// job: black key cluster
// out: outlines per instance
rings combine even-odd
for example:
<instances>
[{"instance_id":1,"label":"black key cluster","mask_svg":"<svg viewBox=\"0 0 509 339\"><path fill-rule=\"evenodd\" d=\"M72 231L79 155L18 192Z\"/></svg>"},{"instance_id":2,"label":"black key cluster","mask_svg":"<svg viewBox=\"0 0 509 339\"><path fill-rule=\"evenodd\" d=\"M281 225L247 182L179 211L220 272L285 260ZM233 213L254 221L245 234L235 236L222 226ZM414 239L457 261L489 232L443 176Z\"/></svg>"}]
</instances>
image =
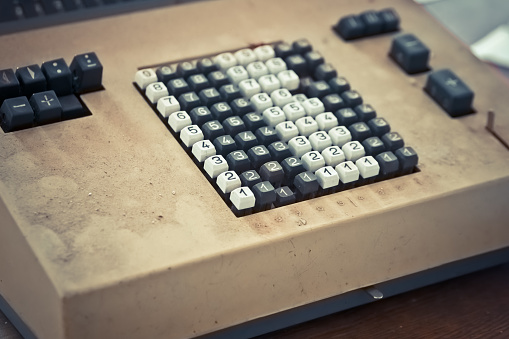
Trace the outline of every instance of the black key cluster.
<instances>
[{"instance_id":1,"label":"black key cluster","mask_svg":"<svg viewBox=\"0 0 509 339\"><path fill-rule=\"evenodd\" d=\"M333 28L335 32L345 40L352 40L384 33L393 32L399 30L400 19L395 10L391 8L387 8L379 11L371 10L358 14L348 15L341 18Z\"/></svg>"},{"instance_id":2,"label":"black key cluster","mask_svg":"<svg viewBox=\"0 0 509 339\"><path fill-rule=\"evenodd\" d=\"M214 57L200 58L177 63L168 63L156 68L142 68L135 74L135 85L161 119L237 216L246 215L414 172L417 168L418 156L411 147L406 146L400 134L392 130L387 120L379 116L372 106L364 102L363 98L304 38L291 43L282 42L218 54Z\"/></svg>"},{"instance_id":3,"label":"black key cluster","mask_svg":"<svg viewBox=\"0 0 509 339\"><path fill-rule=\"evenodd\" d=\"M0 124L4 132L10 132L55 122L77 118L91 114L87 107L79 100L79 94L102 89L102 75L103 67L94 52L76 55L69 66L62 58L45 62L40 66L36 64L17 68L16 71L9 69L0 70Z\"/></svg>"}]
</instances>

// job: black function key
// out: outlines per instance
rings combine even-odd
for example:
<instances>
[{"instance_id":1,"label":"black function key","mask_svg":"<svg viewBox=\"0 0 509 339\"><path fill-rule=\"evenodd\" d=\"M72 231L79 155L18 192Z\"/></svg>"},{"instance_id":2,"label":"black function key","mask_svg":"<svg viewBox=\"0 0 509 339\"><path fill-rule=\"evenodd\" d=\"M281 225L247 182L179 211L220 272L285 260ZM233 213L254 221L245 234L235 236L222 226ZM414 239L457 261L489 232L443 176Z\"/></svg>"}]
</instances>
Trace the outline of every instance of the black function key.
<instances>
[{"instance_id":1,"label":"black function key","mask_svg":"<svg viewBox=\"0 0 509 339\"><path fill-rule=\"evenodd\" d=\"M3 103L0 108L0 120L1 126L4 132L9 132L26 128L32 127L34 120L34 113L26 97L17 97L15 98L6 99Z\"/></svg>"},{"instance_id":2,"label":"black function key","mask_svg":"<svg viewBox=\"0 0 509 339\"><path fill-rule=\"evenodd\" d=\"M337 34L338 34L345 40L351 40L363 37L365 29L365 24L359 16L355 15L351 15L341 18L333 28Z\"/></svg>"},{"instance_id":3,"label":"black function key","mask_svg":"<svg viewBox=\"0 0 509 339\"><path fill-rule=\"evenodd\" d=\"M32 65L24 67L18 68L16 71L16 75L19 81L21 88L22 93L27 97L31 97L34 93L46 91L47 87L46 79L43 74L41 68L37 65Z\"/></svg>"},{"instance_id":4,"label":"black function key","mask_svg":"<svg viewBox=\"0 0 509 339\"><path fill-rule=\"evenodd\" d=\"M35 115L35 123L39 125L44 124L60 121L62 116L62 107L54 90L44 92L36 93L30 98L30 105L31 105Z\"/></svg>"},{"instance_id":5,"label":"black function key","mask_svg":"<svg viewBox=\"0 0 509 339\"><path fill-rule=\"evenodd\" d=\"M375 35L381 33L383 29L383 22L379 15L376 11L368 11L361 13L359 16L365 25L364 35Z\"/></svg>"},{"instance_id":6,"label":"black function key","mask_svg":"<svg viewBox=\"0 0 509 339\"><path fill-rule=\"evenodd\" d=\"M472 105L474 94L472 90L458 77L449 69L436 71L431 73L428 77L425 88L426 92L452 117L462 116L473 112Z\"/></svg>"},{"instance_id":7,"label":"black function key","mask_svg":"<svg viewBox=\"0 0 509 339\"><path fill-rule=\"evenodd\" d=\"M63 58L45 62L44 62L41 67L47 81L49 90L53 90L57 95L61 96L65 95L72 94L72 85L73 83L72 74L67 64Z\"/></svg>"},{"instance_id":8,"label":"black function key","mask_svg":"<svg viewBox=\"0 0 509 339\"><path fill-rule=\"evenodd\" d=\"M94 52L93 52L76 55L71 62L70 69L73 75L73 86L75 92L80 93L102 89L102 81L103 67L97 56Z\"/></svg>"},{"instance_id":9,"label":"black function key","mask_svg":"<svg viewBox=\"0 0 509 339\"><path fill-rule=\"evenodd\" d=\"M400 20L399 16L395 10L391 8L387 8L382 10L378 12L378 16L379 16L383 23L382 30L384 32L391 32L399 30L399 26Z\"/></svg>"},{"instance_id":10,"label":"black function key","mask_svg":"<svg viewBox=\"0 0 509 339\"><path fill-rule=\"evenodd\" d=\"M16 97L20 95L20 84L13 70L11 69L6 69L4 70L0 70L0 104L6 99Z\"/></svg>"},{"instance_id":11,"label":"black function key","mask_svg":"<svg viewBox=\"0 0 509 339\"><path fill-rule=\"evenodd\" d=\"M62 107L62 120L65 120L77 118L84 116L86 112L80 102L74 94L70 94L72 95L62 96L58 98L60 103Z\"/></svg>"},{"instance_id":12,"label":"black function key","mask_svg":"<svg viewBox=\"0 0 509 339\"><path fill-rule=\"evenodd\" d=\"M416 37L412 34L404 34L393 39L389 55L403 70L409 74L413 74L429 70L428 63L430 52L429 48L425 45Z\"/></svg>"}]
</instances>

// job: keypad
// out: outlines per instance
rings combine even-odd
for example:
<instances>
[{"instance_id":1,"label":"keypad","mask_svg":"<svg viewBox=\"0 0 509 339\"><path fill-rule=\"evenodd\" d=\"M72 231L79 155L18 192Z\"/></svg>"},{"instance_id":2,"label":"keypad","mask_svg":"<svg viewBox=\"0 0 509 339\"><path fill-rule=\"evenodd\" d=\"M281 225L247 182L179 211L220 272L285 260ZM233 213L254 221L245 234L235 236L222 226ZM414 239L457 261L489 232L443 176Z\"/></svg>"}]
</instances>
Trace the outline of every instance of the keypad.
<instances>
[{"instance_id":1,"label":"keypad","mask_svg":"<svg viewBox=\"0 0 509 339\"><path fill-rule=\"evenodd\" d=\"M134 77L135 86L204 174L227 204L238 217L243 216L410 173L417 170L418 156L414 149L405 145L402 137L392 127L351 85L305 38L291 43L282 42L220 53L210 58L199 58L162 65L152 68L139 68ZM381 18L372 13L364 13L358 18L370 27L367 34L379 34Z\"/></svg>"}]
</instances>

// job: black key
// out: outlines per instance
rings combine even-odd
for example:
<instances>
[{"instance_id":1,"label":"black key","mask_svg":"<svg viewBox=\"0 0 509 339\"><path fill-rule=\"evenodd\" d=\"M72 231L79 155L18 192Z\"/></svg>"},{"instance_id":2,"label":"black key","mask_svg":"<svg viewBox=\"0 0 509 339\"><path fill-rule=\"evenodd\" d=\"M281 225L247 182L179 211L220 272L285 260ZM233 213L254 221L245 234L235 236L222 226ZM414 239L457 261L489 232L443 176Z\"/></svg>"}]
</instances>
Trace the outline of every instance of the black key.
<instances>
[{"instance_id":1,"label":"black key","mask_svg":"<svg viewBox=\"0 0 509 339\"><path fill-rule=\"evenodd\" d=\"M412 173L414 169L418 163L418 155L412 147L403 147L397 150L396 150L395 154L399 161L399 169L400 175L404 175Z\"/></svg>"},{"instance_id":2,"label":"black key","mask_svg":"<svg viewBox=\"0 0 509 339\"><path fill-rule=\"evenodd\" d=\"M228 164L230 170L232 170L236 172L237 173L241 173L247 171L251 169L251 163L246 153L242 150L237 150L230 153L226 156L226 160Z\"/></svg>"},{"instance_id":3,"label":"black key","mask_svg":"<svg viewBox=\"0 0 509 339\"><path fill-rule=\"evenodd\" d=\"M311 85L314 81L315 80L311 77L307 76L301 76L299 80L299 88L301 92L306 93L307 93Z\"/></svg>"},{"instance_id":4,"label":"black key","mask_svg":"<svg viewBox=\"0 0 509 339\"><path fill-rule=\"evenodd\" d=\"M66 11L72 11L77 9L78 8L76 2L73 0L62 0L62 2L63 6Z\"/></svg>"},{"instance_id":5,"label":"black key","mask_svg":"<svg viewBox=\"0 0 509 339\"><path fill-rule=\"evenodd\" d=\"M222 99L220 93L215 88L211 87L212 88L207 88L200 91L199 96L203 105L210 106L221 101L222 101Z\"/></svg>"},{"instance_id":6,"label":"black key","mask_svg":"<svg viewBox=\"0 0 509 339\"><path fill-rule=\"evenodd\" d=\"M359 105L354 108L357 115L358 116L360 121L368 121L372 119L376 118L376 112L372 106L368 104L363 104Z\"/></svg>"},{"instance_id":7,"label":"black key","mask_svg":"<svg viewBox=\"0 0 509 339\"><path fill-rule=\"evenodd\" d=\"M375 161L376 159L379 164L380 168L380 172L378 180L383 180L392 178L396 176L398 172L399 168L399 161L393 152L389 151L381 153L375 157Z\"/></svg>"},{"instance_id":8,"label":"black key","mask_svg":"<svg viewBox=\"0 0 509 339\"><path fill-rule=\"evenodd\" d=\"M214 139L213 144L214 145L216 149L216 153L225 156L230 153L237 150L237 146L233 138L229 135L223 135Z\"/></svg>"},{"instance_id":9,"label":"black key","mask_svg":"<svg viewBox=\"0 0 509 339\"><path fill-rule=\"evenodd\" d=\"M292 157L285 158L281 163L285 175L284 184L289 185L293 184L294 179L296 175L305 171L305 169L302 162L301 161L298 157L290 156Z\"/></svg>"},{"instance_id":10,"label":"black key","mask_svg":"<svg viewBox=\"0 0 509 339\"><path fill-rule=\"evenodd\" d=\"M296 202L296 197L293 191L287 186L283 186L276 189L276 200L273 204L277 207L285 206Z\"/></svg>"},{"instance_id":11,"label":"black key","mask_svg":"<svg viewBox=\"0 0 509 339\"><path fill-rule=\"evenodd\" d=\"M170 65L165 65L167 66L162 66L158 68L157 67L156 74L159 82L164 82L162 83L167 84L171 79L175 79L179 77L178 76L176 70Z\"/></svg>"},{"instance_id":12,"label":"black key","mask_svg":"<svg viewBox=\"0 0 509 339\"><path fill-rule=\"evenodd\" d=\"M269 161L263 164L260 168L259 173L263 181L268 181L275 187L279 187L284 179L284 172L282 166L278 162L273 160L274 161Z\"/></svg>"},{"instance_id":13,"label":"black key","mask_svg":"<svg viewBox=\"0 0 509 339\"><path fill-rule=\"evenodd\" d=\"M27 97L31 97L31 95L37 92L42 92L47 90L47 84L46 79L43 74L41 68L37 65L31 65L16 69L16 77L17 77L21 87L21 92Z\"/></svg>"},{"instance_id":14,"label":"black key","mask_svg":"<svg viewBox=\"0 0 509 339\"><path fill-rule=\"evenodd\" d=\"M363 103L363 99L362 98L358 92L354 90L349 90L342 93L341 96L345 103L347 107L352 107L352 108L362 104Z\"/></svg>"},{"instance_id":15,"label":"black key","mask_svg":"<svg viewBox=\"0 0 509 339\"><path fill-rule=\"evenodd\" d=\"M30 0L20 0L20 2L19 2L23 10L24 17L27 18L31 18L39 16L35 7L35 2Z\"/></svg>"},{"instance_id":16,"label":"black key","mask_svg":"<svg viewBox=\"0 0 509 339\"><path fill-rule=\"evenodd\" d=\"M474 94L470 88L458 77L453 72L448 69L433 72L429 75L426 84L425 89L430 96L452 117L462 116L473 112L472 105Z\"/></svg>"},{"instance_id":17,"label":"black key","mask_svg":"<svg viewBox=\"0 0 509 339\"><path fill-rule=\"evenodd\" d=\"M368 138L361 142L365 150L367 156L368 155L375 156L387 150L384 143L381 139L375 136Z\"/></svg>"},{"instance_id":18,"label":"black key","mask_svg":"<svg viewBox=\"0 0 509 339\"><path fill-rule=\"evenodd\" d=\"M350 15L344 17L339 20L337 24L333 27L336 33L340 35L344 40L351 40L363 37L365 29L365 25L362 19L357 15Z\"/></svg>"},{"instance_id":19,"label":"black key","mask_svg":"<svg viewBox=\"0 0 509 339\"><path fill-rule=\"evenodd\" d=\"M233 84L225 84L220 87L219 92L223 100L228 101L226 102L231 102L231 101L242 97L242 95L238 86Z\"/></svg>"},{"instance_id":20,"label":"black key","mask_svg":"<svg viewBox=\"0 0 509 339\"><path fill-rule=\"evenodd\" d=\"M98 0L82 0L83 5L86 7L95 7L99 5L99 4Z\"/></svg>"},{"instance_id":21,"label":"black key","mask_svg":"<svg viewBox=\"0 0 509 339\"><path fill-rule=\"evenodd\" d=\"M84 116L86 112L82 105L78 99L74 94L63 96L58 98L62 108L62 120L75 119Z\"/></svg>"},{"instance_id":22,"label":"black key","mask_svg":"<svg viewBox=\"0 0 509 339\"><path fill-rule=\"evenodd\" d=\"M324 63L324 58L319 52L315 51L310 51L305 54L304 57L306 60L308 69L311 74L313 74L317 66Z\"/></svg>"},{"instance_id":23,"label":"black key","mask_svg":"<svg viewBox=\"0 0 509 339\"><path fill-rule=\"evenodd\" d=\"M216 64L209 58L203 58L197 62L197 67L200 73L208 74L214 71L218 71L218 68Z\"/></svg>"},{"instance_id":24,"label":"black key","mask_svg":"<svg viewBox=\"0 0 509 339\"><path fill-rule=\"evenodd\" d=\"M5 132L9 132L26 128L32 127L34 122L34 112L28 101L26 97L22 96L22 97L11 98L4 100L0 108L0 123L2 128Z\"/></svg>"},{"instance_id":25,"label":"black key","mask_svg":"<svg viewBox=\"0 0 509 339\"><path fill-rule=\"evenodd\" d=\"M388 151L390 151L394 152L398 149L404 147L404 141L398 132L391 132L390 133L384 134L381 138L381 139L385 146Z\"/></svg>"},{"instance_id":26,"label":"black key","mask_svg":"<svg viewBox=\"0 0 509 339\"><path fill-rule=\"evenodd\" d=\"M271 161L271 156L267 148L263 145L258 145L251 148L247 151L247 154L251 162L252 167L257 170L265 163L269 161Z\"/></svg>"},{"instance_id":27,"label":"black key","mask_svg":"<svg viewBox=\"0 0 509 339\"><path fill-rule=\"evenodd\" d=\"M274 49L276 56L281 58L284 59L287 57L296 53L292 46L292 45L289 44L285 42L283 42L276 44L274 47Z\"/></svg>"},{"instance_id":28,"label":"black key","mask_svg":"<svg viewBox=\"0 0 509 339\"><path fill-rule=\"evenodd\" d=\"M220 102L213 104L210 109L212 116L216 119L220 121L224 121L227 118L234 115L232 110L230 106L225 102Z\"/></svg>"},{"instance_id":29,"label":"black key","mask_svg":"<svg viewBox=\"0 0 509 339\"><path fill-rule=\"evenodd\" d=\"M180 104L181 110L184 110L188 112L197 107L201 105L201 101L199 96L194 92L186 92L188 93L181 94L178 98L178 100Z\"/></svg>"},{"instance_id":30,"label":"black key","mask_svg":"<svg viewBox=\"0 0 509 339\"><path fill-rule=\"evenodd\" d=\"M209 121L213 120L213 117L210 111L207 107L203 106L193 108L190 112L189 115L193 124L200 126Z\"/></svg>"},{"instance_id":31,"label":"black key","mask_svg":"<svg viewBox=\"0 0 509 339\"><path fill-rule=\"evenodd\" d=\"M327 95L332 93L332 91L330 87L327 82L323 80L319 80L319 81L312 82L307 89L306 93L308 97L316 97L321 98Z\"/></svg>"},{"instance_id":32,"label":"black key","mask_svg":"<svg viewBox=\"0 0 509 339\"><path fill-rule=\"evenodd\" d=\"M178 76L183 78L187 78L192 75L194 74L198 74L199 72L198 68L192 63L187 61L185 61L178 64L176 70Z\"/></svg>"},{"instance_id":33,"label":"black key","mask_svg":"<svg viewBox=\"0 0 509 339\"><path fill-rule=\"evenodd\" d=\"M211 71L213 72L209 73L207 77L213 87L217 88L221 88L220 87L225 85L230 84L230 82L226 75L223 72L219 71Z\"/></svg>"},{"instance_id":34,"label":"black key","mask_svg":"<svg viewBox=\"0 0 509 339\"><path fill-rule=\"evenodd\" d=\"M258 145L258 141L255 135L250 131L245 131L238 134L234 137L234 139L238 147L239 148L243 150L247 150L257 145Z\"/></svg>"},{"instance_id":35,"label":"black key","mask_svg":"<svg viewBox=\"0 0 509 339\"><path fill-rule=\"evenodd\" d=\"M352 136L352 139L355 140L361 141L361 142L367 138L368 138L374 135L373 134L368 125L364 122L358 122L348 126L348 128Z\"/></svg>"},{"instance_id":36,"label":"black key","mask_svg":"<svg viewBox=\"0 0 509 339\"><path fill-rule=\"evenodd\" d=\"M8 2L3 2L0 6L0 23L5 22L17 20L17 16L16 14L14 2L10 1L6 1Z\"/></svg>"},{"instance_id":37,"label":"black key","mask_svg":"<svg viewBox=\"0 0 509 339\"><path fill-rule=\"evenodd\" d=\"M302 55L297 54L293 54L295 55L288 56L285 60L286 63L288 68L292 70L297 74L300 76L306 75L307 71L307 63L305 59Z\"/></svg>"},{"instance_id":38,"label":"black key","mask_svg":"<svg viewBox=\"0 0 509 339\"><path fill-rule=\"evenodd\" d=\"M201 128L202 131L204 136L204 139L213 140L216 138L225 134L225 131L221 123L217 120L212 120L203 124Z\"/></svg>"},{"instance_id":39,"label":"black key","mask_svg":"<svg viewBox=\"0 0 509 339\"><path fill-rule=\"evenodd\" d=\"M404 34L393 39L390 50L389 55L403 70L409 74L413 74L427 71L429 70L428 63L430 52L429 48L425 45L416 37L412 34Z\"/></svg>"},{"instance_id":40,"label":"black key","mask_svg":"<svg viewBox=\"0 0 509 339\"><path fill-rule=\"evenodd\" d=\"M259 211L270 209L271 205L276 201L276 195L275 190L271 183L267 181L263 181L254 185L253 185L251 189L255 197L256 201L254 210L258 212Z\"/></svg>"},{"instance_id":41,"label":"black key","mask_svg":"<svg viewBox=\"0 0 509 339\"><path fill-rule=\"evenodd\" d=\"M318 191L320 186L315 175L311 171L306 171L296 175L293 183L296 189L297 196L297 200L304 200L309 199L314 197Z\"/></svg>"},{"instance_id":42,"label":"black key","mask_svg":"<svg viewBox=\"0 0 509 339\"><path fill-rule=\"evenodd\" d=\"M324 63L316 67L314 74L315 78L319 80L323 80L328 81L336 77L337 77L337 72L332 65L328 63Z\"/></svg>"},{"instance_id":43,"label":"black key","mask_svg":"<svg viewBox=\"0 0 509 339\"><path fill-rule=\"evenodd\" d=\"M72 74L64 59L62 58L55 60L44 62L41 67L47 81L49 90L53 90L57 95L62 96L72 94Z\"/></svg>"},{"instance_id":44,"label":"black key","mask_svg":"<svg viewBox=\"0 0 509 339\"><path fill-rule=\"evenodd\" d=\"M246 130L246 127L244 121L238 116L231 116L233 117L229 117L222 122L223 126L225 130L226 134L233 135L237 135L237 134Z\"/></svg>"},{"instance_id":45,"label":"black key","mask_svg":"<svg viewBox=\"0 0 509 339\"><path fill-rule=\"evenodd\" d=\"M329 84L331 88L334 93L340 94L350 89L350 85L347 80L343 77L336 77L329 79Z\"/></svg>"},{"instance_id":46,"label":"black key","mask_svg":"<svg viewBox=\"0 0 509 339\"><path fill-rule=\"evenodd\" d=\"M364 33L364 35L374 35L382 33L384 21L379 17L378 12L370 10L372 11L367 11L360 14L359 16L360 18L363 22L365 26Z\"/></svg>"},{"instance_id":47,"label":"black key","mask_svg":"<svg viewBox=\"0 0 509 339\"><path fill-rule=\"evenodd\" d=\"M380 137L385 134L390 132L390 127L389 123L383 118L380 117L369 120L367 123L374 136L378 136Z\"/></svg>"},{"instance_id":48,"label":"black key","mask_svg":"<svg viewBox=\"0 0 509 339\"><path fill-rule=\"evenodd\" d=\"M247 129L251 131L254 131L266 125L262 118L261 114L256 113L254 112L250 112L252 113L248 113L243 116L243 120Z\"/></svg>"},{"instance_id":49,"label":"black key","mask_svg":"<svg viewBox=\"0 0 509 339\"><path fill-rule=\"evenodd\" d=\"M249 171L242 172L240 176L239 176L241 180L241 185L244 186L250 187L250 188L256 184L261 182L262 181L260 175L254 170L247 170Z\"/></svg>"},{"instance_id":50,"label":"black key","mask_svg":"<svg viewBox=\"0 0 509 339\"><path fill-rule=\"evenodd\" d=\"M55 5L55 2L52 0L41 0L41 4L45 13L46 14L48 15L58 13L58 9Z\"/></svg>"},{"instance_id":51,"label":"black key","mask_svg":"<svg viewBox=\"0 0 509 339\"><path fill-rule=\"evenodd\" d=\"M400 19L398 15L395 10L391 8L387 8L382 10L378 12L378 15L382 21L383 22L382 29L383 32L390 32L399 30L399 27Z\"/></svg>"},{"instance_id":52,"label":"black key","mask_svg":"<svg viewBox=\"0 0 509 339\"><path fill-rule=\"evenodd\" d=\"M73 75L73 85L75 93L80 93L102 89L102 81L103 67L98 58L94 52L77 55L74 57L69 68Z\"/></svg>"},{"instance_id":53,"label":"black key","mask_svg":"<svg viewBox=\"0 0 509 339\"><path fill-rule=\"evenodd\" d=\"M196 92L200 92L200 91L209 87L210 87L210 84L207 78L202 74L193 74L187 78L187 82L191 89Z\"/></svg>"},{"instance_id":54,"label":"black key","mask_svg":"<svg viewBox=\"0 0 509 339\"><path fill-rule=\"evenodd\" d=\"M345 104L343 100L339 94L334 93L332 94L327 95L321 99L323 104L324 104L325 110L327 112L335 112L340 109L345 108Z\"/></svg>"},{"instance_id":55,"label":"black key","mask_svg":"<svg viewBox=\"0 0 509 339\"><path fill-rule=\"evenodd\" d=\"M289 157L293 155L292 154L288 146L285 142L279 141L278 141L271 143L268 147L268 149L270 153L272 158L276 161L280 162Z\"/></svg>"},{"instance_id":56,"label":"black key","mask_svg":"<svg viewBox=\"0 0 509 339\"><path fill-rule=\"evenodd\" d=\"M345 126L349 126L359 121L359 118L355 112L350 108L344 108L339 110L334 113L338 120L338 123L341 127L341 125Z\"/></svg>"},{"instance_id":57,"label":"black key","mask_svg":"<svg viewBox=\"0 0 509 339\"><path fill-rule=\"evenodd\" d=\"M13 70L11 69L0 70L0 105L5 99L17 97L20 95L20 88L21 90L20 84Z\"/></svg>"},{"instance_id":58,"label":"black key","mask_svg":"<svg viewBox=\"0 0 509 339\"><path fill-rule=\"evenodd\" d=\"M243 98L235 98L231 103L231 107L235 115L242 116L246 115L245 114L253 112L254 110L250 102Z\"/></svg>"},{"instance_id":59,"label":"black key","mask_svg":"<svg viewBox=\"0 0 509 339\"><path fill-rule=\"evenodd\" d=\"M34 112L35 120L34 118L35 123L39 125L60 121L62 117L62 107L54 90L36 93L31 97L29 102Z\"/></svg>"},{"instance_id":60,"label":"black key","mask_svg":"<svg viewBox=\"0 0 509 339\"><path fill-rule=\"evenodd\" d=\"M292 46L296 53L300 54L304 54L308 52L311 52L313 48L309 41L306 39L302 38L297 40L292 43Z\"/></svg>"},{"instance_id":61,"label":"black key","mask_svg":"<svg viewBox=\"0 0 509 339\"><path fill-rule=\"evenodd\" d=\"M274 142L279 141L279 137L278 137L276 132L275 129L268 126L258 128L255 132L255 134L261 144L266 145L266 146Z\"/></svg>"},{"instance_id":62,"label":"black key","mask_svg":"<svg viewBox=\"0 0 509 339\"><path fill-rule=\"evenodd\" d=\"M182 78L176 78L168 81L167 86L168 91L170 95L172 95L176 97L178 97L182 94L189 92L191 90L189 86L186 81Z\"/></svg>"}]
</instances>

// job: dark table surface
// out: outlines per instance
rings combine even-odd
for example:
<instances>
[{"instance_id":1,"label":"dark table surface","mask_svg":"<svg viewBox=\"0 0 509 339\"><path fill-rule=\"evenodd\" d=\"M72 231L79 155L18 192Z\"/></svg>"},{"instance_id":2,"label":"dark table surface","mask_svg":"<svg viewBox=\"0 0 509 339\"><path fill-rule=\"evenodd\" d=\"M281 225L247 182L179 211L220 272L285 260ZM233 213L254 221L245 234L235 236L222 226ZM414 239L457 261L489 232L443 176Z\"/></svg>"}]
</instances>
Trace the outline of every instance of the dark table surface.
<instances>
[{"instance_id":1,"label":"dark table surface","mask_svg":"<svg viewBox=\"0 0 509 339\"><path fill-rule=\"evenodd\" d=\"M505 264L409 292L396 296L311 321L259 337L257 339L336 338L499 338L509 338L509 264ZM0 339L17 339L22 338L2 312L0 312Z\"/></svg>"}]
</instances>

